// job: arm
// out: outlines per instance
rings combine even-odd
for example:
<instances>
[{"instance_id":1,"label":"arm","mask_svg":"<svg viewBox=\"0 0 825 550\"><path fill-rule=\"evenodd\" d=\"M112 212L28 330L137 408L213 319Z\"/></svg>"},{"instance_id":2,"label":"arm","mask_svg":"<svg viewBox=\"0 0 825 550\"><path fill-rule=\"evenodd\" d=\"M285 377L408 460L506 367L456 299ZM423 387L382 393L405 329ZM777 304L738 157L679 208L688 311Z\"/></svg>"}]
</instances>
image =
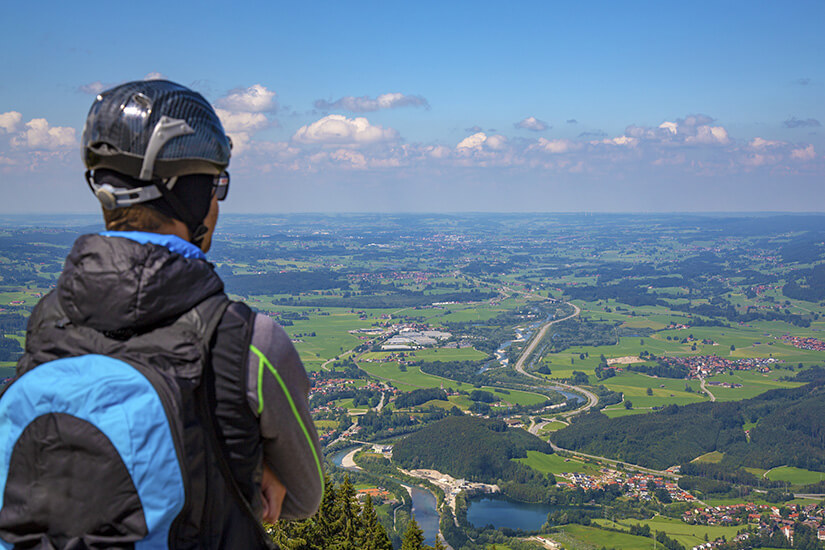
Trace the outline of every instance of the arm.
<instances>
[{"instance_id":1,"label":"arm","mask_svg":"<svg viewBox=\"0 0 825 550\"><path fill-rule=\"evenodd\" d=\"M249 356L247 379L247 397L254 414L258 415L263 441L264 464L285 487L285 496L281 513L281 519L295 519L309 517L317 511L323 494L323 459L308 405L309 380L296 351L285 331L266 316L256 314Z\"/></svg>"}]
</instances>

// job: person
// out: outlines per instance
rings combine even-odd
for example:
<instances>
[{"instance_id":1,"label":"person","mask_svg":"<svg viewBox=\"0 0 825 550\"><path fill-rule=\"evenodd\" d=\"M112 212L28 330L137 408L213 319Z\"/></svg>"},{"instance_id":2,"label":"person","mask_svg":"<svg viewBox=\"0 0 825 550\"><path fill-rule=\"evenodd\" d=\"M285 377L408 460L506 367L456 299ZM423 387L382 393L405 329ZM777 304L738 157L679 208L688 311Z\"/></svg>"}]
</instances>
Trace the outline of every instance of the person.
<instances>
[{"instance_id":1,"label":"person","mask_svg":"<svg viewBox=\"0 0 825 550\"><path fill-rule=\"evenodd\" d=\"M219 204L228 194L231 145L213 108L199 93L167 80L126 82L96 96L83 130L81 149L88 185L102 205L106 231L80 237L74 244L55 289L34 308L29 324L25 353L18 365L18 375L48 360L79 354L73 344L88 352L105 353L105 349L125 349L151 364L155 359L140 355L139 336L157 327L166 327L215 296L223 296L223 284L204 254L210 250L219 214ZM324 490L322 455L308 407L309 380L296 351L285 331L265 315L252 313L245 305L232 301L221 315L208 345L210 384L209 419L197 417L204 426L214 425L217 443L204 452L204 465L190 465L206 472L206 486L176 521L199 528L187 534L181 527L175 546L214 548L255 548L260 542L253 531L260 528L260 521L306 518L317 512ZM65 342L53 335L55 328L44 320L65 315L64 324L82 328L87 335L82 343ZM178 353L179 342L172 340L161 345L159 355ZM99 337L113 348L89 343ZM244 515L256 515L257 526Z\"/></svg>"}]
</instances>

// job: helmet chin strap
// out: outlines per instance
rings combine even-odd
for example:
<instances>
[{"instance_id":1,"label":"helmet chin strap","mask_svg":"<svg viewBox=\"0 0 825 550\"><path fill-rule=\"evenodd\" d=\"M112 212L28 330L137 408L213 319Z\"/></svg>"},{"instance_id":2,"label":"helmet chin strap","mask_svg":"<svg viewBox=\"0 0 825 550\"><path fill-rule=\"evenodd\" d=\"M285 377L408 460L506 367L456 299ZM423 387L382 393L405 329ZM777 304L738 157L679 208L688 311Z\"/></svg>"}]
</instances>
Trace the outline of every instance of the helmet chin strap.
<instances>
[{"instance_id":1,"label":"helmet chin strap","mask_svg":"<svg viewBox=\"0 0 825 550\"><path fill-rule=\"evenodd\" d=\"M178 177L174 177L167 180L168 184L162 180L158 179L153 180L153 184L160 192L163 197L177 215L180 220L183 221L190 233L190 237L189 241L196 246L200 247L205 236L208 232L208 228L203 224L203 220L196 220L190 209L169 189L176 183Z\"/></svg>"}]
</instances>

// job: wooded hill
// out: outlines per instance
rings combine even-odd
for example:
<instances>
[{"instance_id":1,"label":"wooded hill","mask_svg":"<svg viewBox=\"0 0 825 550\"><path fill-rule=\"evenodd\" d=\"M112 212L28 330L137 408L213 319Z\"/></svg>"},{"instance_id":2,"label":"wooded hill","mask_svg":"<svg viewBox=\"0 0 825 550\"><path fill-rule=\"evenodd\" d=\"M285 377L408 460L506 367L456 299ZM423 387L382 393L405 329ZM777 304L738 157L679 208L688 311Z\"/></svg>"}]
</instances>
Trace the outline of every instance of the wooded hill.
<instances>
[{"instance_id":1,"label":"wooded hill","mask_svg":"<svg viewBox=\"0 0 825 550\"><path fill-rule=\"evenodd\" d=\"M544 490L555 482L552 476L548 477L512 459L527 457L526 450L534 450L550 454L552 450L550 445L522 429L511 429L502 421L466 416L447 418L425 427L396 444L393 449L393 461L403 468L410 469L421 468L434 469L452 476L478 482L499 484L505 493L515 498L536 501L541 500Z\"/></svg>"},{"instance_id":2,"label":"wooded hill","mask_svg":"<svg viewBox=\"0 0 825 550\"><path fill-rule=\"evenodd\" d=\"M737 402L692 404L682 407L671 405L656 413L611 419L599 412L589 413L578 418L571 426L555 433L551 439L561 447L660 469L687 462L707 452L718 451L725 453L723 463L729 466L767 468L785 465L825 472L825 378L820 378L800 388L772 390L754 398ZM744 423L757 423L750 430L750 441L745 435Z\"/></svg>"}]
</instances>

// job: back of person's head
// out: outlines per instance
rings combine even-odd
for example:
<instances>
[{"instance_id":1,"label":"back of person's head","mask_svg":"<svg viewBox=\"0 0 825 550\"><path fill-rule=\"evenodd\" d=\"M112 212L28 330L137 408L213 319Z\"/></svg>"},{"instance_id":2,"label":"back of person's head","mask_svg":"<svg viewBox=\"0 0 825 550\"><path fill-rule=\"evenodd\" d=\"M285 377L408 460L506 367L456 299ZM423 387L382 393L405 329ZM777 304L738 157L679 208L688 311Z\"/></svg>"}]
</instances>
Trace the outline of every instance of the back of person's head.
<instances>
[{"instance_id":1,"label":"back of person's head","mask_svg":"<svg viewBox=\"0 0 825 550\"><path fill-rule=\"evenodd\" d=\"M199 244L206 230L203 221L209 210L213 194L221 201L225 196L229 182L227 168L231 153L231 144L213 108L200 94L178 84L164 80L130 82L117 86L98 95L88 114L81 142L81 154L87 169L87 182L102 205L107 229L154 231L176 219L184 223L194 244Z\"/></svg>"}]
</instances>

